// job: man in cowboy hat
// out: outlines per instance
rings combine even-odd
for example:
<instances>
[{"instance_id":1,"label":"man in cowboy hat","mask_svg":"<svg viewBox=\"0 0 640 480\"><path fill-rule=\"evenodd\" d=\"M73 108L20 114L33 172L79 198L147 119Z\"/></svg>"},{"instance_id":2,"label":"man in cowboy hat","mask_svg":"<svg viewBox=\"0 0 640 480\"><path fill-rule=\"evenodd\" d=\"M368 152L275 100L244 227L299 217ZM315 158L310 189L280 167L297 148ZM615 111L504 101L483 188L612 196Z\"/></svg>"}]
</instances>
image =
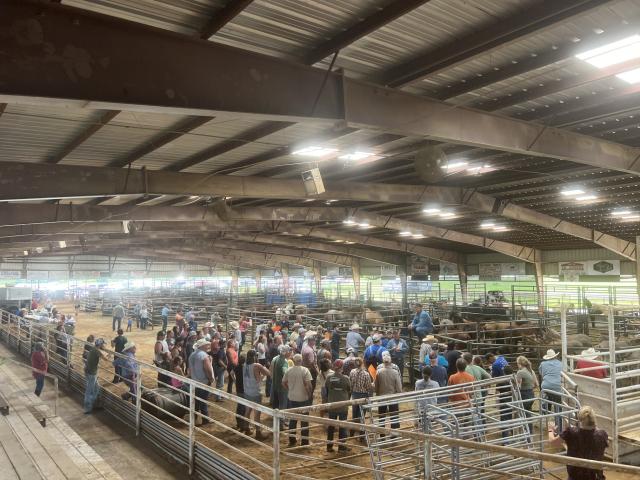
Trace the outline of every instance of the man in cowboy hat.
<instances>
[{"instance_id":1,"label":"man in cowboy hat","mask_svg":"<svg viewBox=\"0 0 640 480\"><path fill-rule=\"evenodd\" d=\"M433 345L436 340L435 336L431 335L427 335L426 337L422 338L422 343L420 347L419 356L419 363L421 367L430 364L429 356L433 350Z\"/></svg>"},{"instance_id":2,"label":"man in cowboy hat","mask_svg":"<svg viewBox=\"0 0 640 480\"><path fill-rule=\"evenodd\" d=\"M557 358L558 354L552 349L548 349L546 355L543 356L543 360L540 364L539 371L541 378L540 389L548 391L543 393L544 399L541 403L541 410L547 413L551 411L558 411L559 405L562 399L561 394L562 391L561 376L563 369L562 363ZM562 416L555 416L555 423L558 431L562 431Z\"/></svg>"},{"instance_id":3,"label":"man in cowboy hat","mask_svg":"<svg viewBox=\"0 0 640 480\"><path fill-rule=\"evenodd\" d=\"M352 348L355 356L358 356L360 352L362 347L365 343L364 339L359 332L360 327L357 323L351 325L350 330L346 336L346 348Z\"/></svg>"},{"instance_id":4,"label":"man in cowboy hat","mask_svg":"<svg viewBox=\"0 0 640 480\"><path fill-rule=\"evenodd\" d=\"M214 375L211 356L208 353L210 346L210 341L203 338L196 341L194 345L194 350L188 360L188 365L191 378L196 381L210 386L214 379ZM208 417L208 407L206 401L208 397L208 390L196 387L195 392L197 398L202 400L196 400L195 409L203 415L202 422L203 425L209 423Z\"/></svg>"},{"instance_id":5,"label":"man in cowboy hat","mask_svg":"<svg viewBox=\"0 0 640 480\"><path fill-rule=\"evenodd\" d=\"M135 355L136 351L136 344L130 340L124 346L121 356L116 359L115 363L125 384L129 387L129 391L122 395L122 398L126 400L131 399L135 402L135 399L137 395L137 387L138 365Z\"/></svg>"},{"instance_id":6,"label":"man in cowboy hat","mask_svg":"<svg viewBox=\"0 0 640 480\"><path fill-rule=\"evenodd\" d=\"M230 330L231 328L231 333L235 342L236 348L239 351L242 334L240 330L240 326L239 322L235 321L231 321L229 324Z\"/></svg>"},{"instance_id":7,"label":"man in cowboy hat","mask_svg":"<svg viewBox=\"0 0 640 480\"><path fill-rule=\"evenodd\" d=\"M607 373L606 369L601 362L593 361L601 354L592 347L591 347L581 352L581 359L577 361L575 368L575 373L577 373L594 378L603 379L607 377ZM584 369L589 369L585 371L580 371Z\"/></svg>"}]
</instances>

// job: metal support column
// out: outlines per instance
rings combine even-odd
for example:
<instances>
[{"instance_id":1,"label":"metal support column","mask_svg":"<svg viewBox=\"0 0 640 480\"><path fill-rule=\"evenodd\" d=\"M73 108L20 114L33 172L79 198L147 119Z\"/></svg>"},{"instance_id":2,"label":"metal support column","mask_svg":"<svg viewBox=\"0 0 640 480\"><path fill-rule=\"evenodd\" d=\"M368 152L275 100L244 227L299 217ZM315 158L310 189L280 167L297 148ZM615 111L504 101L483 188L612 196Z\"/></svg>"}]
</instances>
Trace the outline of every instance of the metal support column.
<instances>
[{"instance_id":1,"label":"metal support column","mask_svg":"<svg viewBox=\"0 0 640 480\"><path fill-rule=\"evenodd\" d=\"M459 280L462 299L462 304L465 305L468 303L468 279L465 264L463 263L458 263L457 265Z\"/></svg>"},{"instance_id":2,"label":"metal support column","mask_svg":"<svg viewBox=\"0 0 640 480\"><path fill-rule=\"evenodd\" d=\"M255 274L255 278L256 288L259 293L261 290L261 285L262 281L261 274L261 270L259 269L257 269Z\"/></svg>"},{"instance_id":3,"label":"metal support column","mask_svg":"<svg viewBox=\"0 0 640 480\"><path fill-rule=\"evenodd\" d=\"M192 475L194 471L194 464L195 466L194 457L195 431L195 383L190 382L189 387L189 398L190 402L189 417L189 453L188 451L189 459L189 475Z\"/></svg>"},{"instance_id":4,"label":"metal support column","mask_svg":"<svg viewBox=\"0 0 640 480\"><path fill-rule=\"evenodd\" d=\"M568 360L567 356L568 352L567 341L567 304L562 303L560 307L561 333L561 344L563 369L565 372L569 370Z\"/></svg>"},{"instance_id":5,"label":"metal support column","mask_svg":"<svg viewBox=\"0 0 640 480\"><path fill-rule=\"evenodd\" d=\"M354 285L354 293L356 301L360 302L361 299L360 296L361 291L360 286L360 279L361 281L360 272L360 264L357 258L353 263L351 268L353 285Z\"/></svg>"},{"instance_id":6,"label":"metal support column","mask_svg":"<svg viewBox=\"0 0 640 480\"><path fill-rule=\"evenodd\" d=\"M135 399L136 403L135 409L136 413L136 436L139 436L141 427L141 402L142 386L141 365L138 363L136 367L136 395Z\"/></svg>"},{"instance_id":7,"label":"metal support column","mask_svg":"<svg viewBox=\"0 0 640 480\"><path fill-rule=\"evenodd\" d=\"M640 252L638 248L638 245L640 241L640 236L636 236L636 289L638 297L638 302L640 302Z\"/></svg>"},{"instance_id":8,"label":"metal support column","mask_svg":"<svg viewBox=\"0 0 640 480\"><path fill-rule=\"evenodd\" d=\"M616 349L615 342L616 335L615 328L614 307L609 305L607 314L608 318L609 365L611 386L610 394L611 416L611 435L610 439L611 443L611 455L613 463L618 463L619 451L618 446L619 442L618 435L618 417L616 361L616 357L615 353Z\"/></svg>"},{"instance_id":9,"label":"metal support column","mask_svg":"<svg viewBox=\"0 0 640 480\"><path fill-rule=\"evenodd\" d=\"M273 431L273 480L280 480L280 426L279 409L274 410L272 429Z\"/></svg>"}]
</instances>

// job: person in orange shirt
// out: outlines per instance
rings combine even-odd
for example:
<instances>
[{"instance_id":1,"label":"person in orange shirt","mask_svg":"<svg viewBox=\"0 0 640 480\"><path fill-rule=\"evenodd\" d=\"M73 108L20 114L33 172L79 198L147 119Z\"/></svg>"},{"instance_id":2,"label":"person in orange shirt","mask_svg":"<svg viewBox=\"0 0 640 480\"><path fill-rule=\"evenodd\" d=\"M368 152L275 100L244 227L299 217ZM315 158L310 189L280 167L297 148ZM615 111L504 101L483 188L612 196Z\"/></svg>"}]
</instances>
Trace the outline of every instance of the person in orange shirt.
<instances>
[{"instance_id":1,"label":"person in orange shirt","mask_svg":"<svg viewBox=\"0 0 640 480\"><path fill-rule=\"evenodd\" d=\"M475 377L466 371L467 364L465 360L460 357L456 362L456 367L457 373L453 374L449 377L448 384L449 386L456 385L460 385L466 383L471 383L475 381ZM449 394L449 401L454 402L463 402L470 403L469 393L472 389L472 387L464 389L458 393Z\"/></svg>"}]
</instances>

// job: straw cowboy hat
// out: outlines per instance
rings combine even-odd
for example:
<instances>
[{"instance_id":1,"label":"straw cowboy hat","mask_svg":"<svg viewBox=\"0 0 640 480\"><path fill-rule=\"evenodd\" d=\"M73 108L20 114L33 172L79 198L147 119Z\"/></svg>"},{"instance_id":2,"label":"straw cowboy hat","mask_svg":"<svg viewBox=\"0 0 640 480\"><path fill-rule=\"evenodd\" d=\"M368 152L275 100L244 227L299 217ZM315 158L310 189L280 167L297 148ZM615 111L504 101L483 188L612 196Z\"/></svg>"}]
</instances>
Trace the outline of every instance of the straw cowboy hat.
<instances>
[{"instance_id":1,"label":"straw cowboy hat","mask_svg":"<svg viewBox=\"0 0 640 480\"><path fill-rule=\"evenodd\" d=\"M591 347L586 350L581 351L581 356L586 359L588 360L592 360L598 357L600 353L600 352L596 351L593 347Z\"/></svg>"},{"instance_id":2,"label":"straw cowboy hat","mask_svg":"<svg viewBox=\"0 0 640 480\"><path fill-rule=\"evenodd\" d=\"M355 323L351 325L350 330L356 330L360 329L360 328L359 324Z\"/></svg>"},{"instance_id":3,"label":"straw cowboy hat","mask_svg":"<svg viewBox=\"0 0 640 480\"><path fill-rule=\"evenodd\" d=\"M126 343L123 349L123 351L127 351L136 346L136 344L135 343L130 341Z\"/></svg>"},{"instance_id":4,"label":"straw cowboy hat","mask_svg":"<svg viewBox=\"0 0 640 480\"><path fill-rule=\"evenodd\" d=\"M205 345L209 345L209 341L204 338L197 340L194 345L194 349L198 349Z\"/></svg>"},{"instance_id":5,"label":"straw cowboy hat","mask_svg":"<svg viewBox=\"0 0 640 480\"><path fill-rule=\"evenodd\" d=\"M548 349L546 355L543 356L544 361L545 360L549 360L554 358L557 357L558 353L557 353L552 349Z\"/></svg>"},{"instance_id":6,"label":"straw cowboy hat","mask_svg":"<svg viewBox=\"0 0 640 480\"><path fill-rule=\"evenodd\" d=\"M234 329L234 330L239 328L239 323L236 321L231 321L229 324L232 329Z\"/></svg>"},{"instance_id":7,"label":"straw cowboy hat","mask_svg":"<svg viewBox=\"0 0 640 480\"><path fill-rule=\"evenodd\" d=\"M435 336L431 335L428 335L422 339L422 342L426 342L431 343L435 341L436 340Z\"/></svg>"}]
</instances>

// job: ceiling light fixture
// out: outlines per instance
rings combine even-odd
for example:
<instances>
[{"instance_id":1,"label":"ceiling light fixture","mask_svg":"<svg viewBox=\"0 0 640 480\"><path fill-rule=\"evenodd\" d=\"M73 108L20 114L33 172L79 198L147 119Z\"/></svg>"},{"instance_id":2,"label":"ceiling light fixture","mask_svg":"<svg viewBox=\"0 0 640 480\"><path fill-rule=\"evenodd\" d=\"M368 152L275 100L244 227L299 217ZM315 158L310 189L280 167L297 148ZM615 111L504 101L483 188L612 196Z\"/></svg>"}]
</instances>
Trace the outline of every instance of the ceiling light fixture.
<instances>
[{"instance_id":1,"label":"ceiling light fixture","mask_svg":"<svg viewBox=\"0 0 640 480\"><path fill-rule=\"evenodd\" d=\"M592 194L589 194L585 195L576 197L576 200L579 201L590 201L597 200L598 198L596 195Z\"/></svg>"},{"instance_id":2,"label":"ceiling light fixture","mask_svg":"<svg viewBox=\"0 0 640 480\"><path fill-rule=\"evenodd\" d=\"M496 227L494 222L483 222L480 226L480 228L487 229Z\"/></svg>"},{"instance_id":3,"label":"ceiling light fixture","mask_svg":"<svg viewBox=\"0 0 640 480\"><path fill-rule=\"evenodd\" d=\"M351 219L346 219L342 222L346 225L354 225L356 224L355 220Z\"/></svg>"},{"instance_id":4,"label":"ceiling light fixture","mask_svg":"<svg viewBox=\"0 0 640 480\"><path fill-rule=\"evenodd\" d=\"M408 231L402 231L398 234L401 236L411 236L413 235L412 232Z\"/></svg>"},{"instance_id":5,"label":"ceiling light fixture","mask_svg":"<svg viewBox=\"0 0 640 480\"><path fill-rule=\"evenodd\" d=\"M23 253L24 256L28 256L29 254L28 250L24 250Z\"/></svg>"},{"instance_id":6,"label":"ceiling light fixture","mask_svg":"<svg viewBox=\"0 0 640 480\"><path fill-rule=\"evenodd\" d=\"M568 188L563 190L562 189L561 194L564 196L576 196L583 195L587 192L579 188Z\"/></svg>"},{"instance_id":7,"label":"ceiling light fixture","mask_svg":"<svg viewBox=\"0 0 640 480\"><path fill-rule=\"evenodd\" d=\"M460 169L467 166L469 162L463 161L455 161L443 166L442 168L447 170L451 170Z\"/></svg>"},{"instance_id":8,"label":"ceiling light fixture","mask_svg":"<svg viewBox=\"0 0 640 480\"><path fill-rule=\"evenodd\" d=\"M605 68L609 66L617 64L640 57L640 35L635 35L631 36L576 55L577 58L586 62L598 68Z\"/></svg>"},{"instance_id":9,"label":"ceiling light fixture","mask_svg":"<svg viewBox=\"0 0 640 480\"><path fill-rule=\"evenodd\" d=\"M58 242L59 248L66 248L66 241L63 240Z\"/></svg>"},{"instance_id":10,"label":"ceiling light fixture","mask_svg":"<svg viewBox=\"0 0 640 480\"><path fill-rule=\"evenodd\" d=\"M367 222L362 222L357 224L359 228L372 228L372 226Z\"/></svg>"},{"instance_id":11,"label":"ceiling light fixture","mask_svg":"<svg viewBox=\"0 0 640 480\"><path fill-rule=\"evenodd\" d=\"M345 154L338 157L339 159L344 160L354 161L363 160L368 158L374 156L374 154L370 152L356 151L354 152Z\"/></svg>"},{"instance_id":12,"label":"ceiling light fixture","mask_svg":"<svg viewBox=\"0 0 640 480\"><path fill-rule=\"evenodd\" d=\"M313 157L320 157L327 156L334 153L338 151L337 149L317 146L309 146L292 152L293 155Z\"/></svg>"},{"instance_id":13,"label":"ceiling light fixture","mask_svg":"<svg viewBox=\"0 0 640 480\"><path fill-rule=\"evenodd\" d=\"M616 75L616 77L630 84L635 84L639 82L640 82L640 68L636 69L635 69L625 72Z\"/></svg>"},{"instance_id":14,"label":"ceiling light fixture","mask_svg":"<svg viewBox=\"0 0 640 480\"><path fill-rule=\"evenodd\" d=\"M431 215L434 215L440 213L441 209L438 207L427 207L423 209L423 213Z\"/></svg>"},{"instance_id":15,"label":"ceiling light fixture","mask_svg":"<svg viewBox=\"0 0 640 480\"><path fill-rule=\"evenodd\" d=\"M626 216L621 217L621 221L624 222L640 221L640 215L634 214L636 215L632 215Z\"/></svg>"},{"instance_id":16,"label":"ceiling light fixture","mask_svg":"<svg viewBox=\"0 0 640 480\"><path fill-rule=\"evenodd\" d=\"M419 233L411 235L412 237L412 238L416 239L420 239L424 238L424 235Z\"/></svg>"},{"instance_id":17,"label":"ceiling light fixture","mask_svg":"<svg viewBox=\"0 0 640 480\"><path fill-rule=\"evenodd\" d=\"M631 215L633 212L631 210L627 209L619 209L611 212L611 215L614 216L622 216Z\"/></svg>"},{"instance_id":18,"label":"ceiling light fixture","mask_svg":"<svg viewBox=\"0 0 640 480\"><path fill-rule=\"evenodd\" d=\"M453 212L442 212L438 215L442 218L455 218L456 216L457 215Z\"/></svg>"}]
</instances>

